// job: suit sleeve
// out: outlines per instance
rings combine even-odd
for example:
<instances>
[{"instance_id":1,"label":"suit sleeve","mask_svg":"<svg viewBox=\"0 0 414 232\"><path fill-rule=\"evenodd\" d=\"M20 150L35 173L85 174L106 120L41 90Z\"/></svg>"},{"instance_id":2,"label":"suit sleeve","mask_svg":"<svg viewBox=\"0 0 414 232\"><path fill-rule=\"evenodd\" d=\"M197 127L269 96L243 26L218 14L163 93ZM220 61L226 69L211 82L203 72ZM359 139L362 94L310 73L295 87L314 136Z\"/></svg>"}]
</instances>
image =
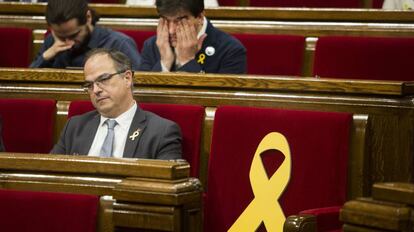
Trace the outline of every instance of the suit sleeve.
<instances>
[{"instance_id":1,"label":"suit sleeve","mask_svg":"<svg viewBox=\"0 0 414 232\"><path fill-rule=\"evenodd\" d=\"M43 55L43 53L53 45L53 37L52 39L50 34L45 40L35 58L31 64L30 63L30 68L49 68L53 67L53 62L51 62L55 59L53 59L50 61L48 61L44 60Z\"/></svg>"},{"instance_id":2,"label":"suit sleeve","mask_svg":"<svg viewBox=\"0 0 414 232\"><path fill-rule=\"evenodd\" d=\"M164 132L161 139L160 140L158 148L158 151L156 155L156 159L162 159L166 160L173 159L181 159L182 157L182 148L181 146L182 138L180 129L178 125L174 123L169 123L165 128Z\"/></svg>"},{"instance_id":3,"label":"suit sleeve","mask_svg":"<svg viewBox=\"0 0 414 232\"><path fill-rule=\"evenodd\" d=\"M158 72L162 71L161 64L158 53L158 49L156 46L155 42L155 38L151 37L151 38L147 39L144 43L142 51L142 60L141 64L139 68L140 71L153 71Z\"/></svg>"},{"instance_id":4,"label":"suit sleeve","mask_svg":"<svg viewBox=\"0 0 414 232\"><path fill-rule=\"evenodd\" d=\"M66 124L60 136L58 143L54 145L54 146L50 152L50 154L68 154L68 152L69 148L67 146L68 128L71 121L71 119L69 119Z\"/></svg>"}]
</instances>

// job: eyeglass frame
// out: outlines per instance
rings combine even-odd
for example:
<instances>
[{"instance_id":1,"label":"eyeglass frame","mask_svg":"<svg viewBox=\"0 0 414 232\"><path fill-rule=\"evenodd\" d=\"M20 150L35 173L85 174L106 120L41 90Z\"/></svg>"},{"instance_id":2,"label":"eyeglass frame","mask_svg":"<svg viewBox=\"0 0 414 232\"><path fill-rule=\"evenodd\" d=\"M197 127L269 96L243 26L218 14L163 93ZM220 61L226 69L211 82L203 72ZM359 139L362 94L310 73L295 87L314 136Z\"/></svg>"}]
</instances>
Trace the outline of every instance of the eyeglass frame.
<instances>
[{"instance_id":1,"label":"eyeglass frame","mask_svg":"<svg viewBox=\"0 0 414 232\"><path fill-rule=\"evenodd\" d=\"M129 70L123 70L111 74L107 73L102 74L99 76L93 81L85 81L82 85L82 87L86 92L93 91L95 84L100 88L101 88L107 84L102 83L109 80L116 75L124 73Z\"/></svg>"}]
</instances>

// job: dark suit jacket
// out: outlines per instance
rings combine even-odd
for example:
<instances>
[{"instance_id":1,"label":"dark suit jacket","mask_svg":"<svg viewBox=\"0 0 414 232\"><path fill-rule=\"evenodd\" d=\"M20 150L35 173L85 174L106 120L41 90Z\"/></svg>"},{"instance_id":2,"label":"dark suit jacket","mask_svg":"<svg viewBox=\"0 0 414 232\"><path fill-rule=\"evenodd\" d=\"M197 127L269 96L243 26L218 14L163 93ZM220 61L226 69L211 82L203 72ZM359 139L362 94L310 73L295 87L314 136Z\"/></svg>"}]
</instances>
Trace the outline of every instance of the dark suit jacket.
<instances>
[{"instance_id":1,"label":"dark suit jacket","mask_svg":"<svg viewBox=\"0 0 414 232\"><path fill-rule=\"evenodd\" d=\"M246 49L237 39L217 29L208 21L206 32L207 36L204 41L201 50L196 54L196 58L179 68L171 70L172 71L198 72L213 73L236 74L243 74L247 72ZM145 41L142 52L142 62L138 69L141 71L162 71L160 59L160 54L156 42L156 36L153 36ZM214 48L215 51L213 55L208 55L206 52L206 48ZM197 62L202 54L205 56L204 63Z\"/></svg>"},{"instance_id":2,"label":"dark suit jacket","mask_svg":"<svg viewBox=\"0 0 414 232\"><path fill-rule=\"evenodd\" d=\"M128 158L164 159L180 159L182 154L181 147L181 134L179 126L175 123L152 113L143 110L138 107L129 130L124 152L123 157ZM79 116L75 116L68 120L59 140L50 153L56 154L87 155L93 142L100 120L100 114L96 111L92 111ZM138 136L133 140L130 137L136 130L140 131Z\"/></svg>"}]
</instances>

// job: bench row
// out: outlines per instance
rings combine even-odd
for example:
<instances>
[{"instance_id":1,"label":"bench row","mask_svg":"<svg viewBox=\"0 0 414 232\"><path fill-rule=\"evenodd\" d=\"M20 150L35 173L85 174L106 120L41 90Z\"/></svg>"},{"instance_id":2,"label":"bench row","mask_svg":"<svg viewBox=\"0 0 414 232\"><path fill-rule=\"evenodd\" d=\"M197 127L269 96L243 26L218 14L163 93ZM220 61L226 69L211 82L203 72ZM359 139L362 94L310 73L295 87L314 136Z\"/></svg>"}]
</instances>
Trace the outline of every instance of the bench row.
<instances>
[{"instance_id":1,"label":"bench row","mask_svg":"<svg viewBox=\"0 0 414 232\"><path fill-rule=\"evenodd\" d=\"M348 186L363 189L361 178L353 179L350 173L361 172L359 165L348 165L355 162L348 158L355 156L351 147L351 140L356 144L362 144L365 138L354 139L350 137L356 133L351 130L365 130L366 119L362 127L352 129L352 114L346 113L307 111L232 106L219 106L215 112L210 155L208 161L208 176L205 188L205 222L204 231L225 231L234 223L254 197L255 192L261 189L253 183L263 178L269 179L267 189L287 188L282 195L271 194L267 200L270 204L277 196L285 215L297 214L303 210L324 207L342 205L347 198ZM3 117L4 139L6 150L10 152L45 153L50 149L56 105L54 100L17 99L0 99L0 113ZM201 133L204 113L204 107L195 105L155 104L139 104L142 109L149 110L178 123L181 127L183 135L183 157L190 163L192 176L198 177L199 169ZM75 101L70 103L68 117L94 109L89 101ZM254 169L259 173L257 179L248 174ZM285 184L278 187L280 179L285 179ZM26 115L30 115L30 120L25 120ZM282 220L279 228L283 226ZM238 195L234 194L237 189Z\"/></svg>"},{"instance_id":2,"label":"bench row","mask_svg":"<svg viewBox=\"0 0 414 232\"><path fill-rule=\"evenodd\" d=\"M414 51L414 38L356 37L332 36L325 36L315 40L306 40L304 36L294 35L240 34L232 34L244 44L247 49L248 74L267 75L316 76L326 77L383 80L413 80L414 72L410 67L410 58ZM27 67L33 58L32 31L28 29L18 28L0 28L0 46L3 52L0 56L0 67ZM142 48L144 41L155 33L151 31L127 30L120 30L135 39L138 48Z\"/></svg>"}]
</instances>

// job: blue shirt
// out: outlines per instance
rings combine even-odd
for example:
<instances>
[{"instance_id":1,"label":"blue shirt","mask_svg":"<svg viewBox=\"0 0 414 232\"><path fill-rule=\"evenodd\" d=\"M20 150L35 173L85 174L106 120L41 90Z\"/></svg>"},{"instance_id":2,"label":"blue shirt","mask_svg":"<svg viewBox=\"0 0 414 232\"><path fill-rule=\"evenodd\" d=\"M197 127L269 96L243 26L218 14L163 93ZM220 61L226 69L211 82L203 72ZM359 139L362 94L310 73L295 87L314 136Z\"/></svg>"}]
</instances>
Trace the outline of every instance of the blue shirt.
<instances>
[{"instance_id":1,"label":"blue shirt","mask_svg":"<svg viewBox=\"0 0 414 232\"><path fill-rule=\"evenodd\" d=\"M73 53L70 49L57 54L53 59L47 61L43 59L43 53L53 45L54 39L51 33L47 36L39 52L30 66L32 68L55 68L78 67L83 67L85 56L89 51L95 48L107 48L119 50L130 58L132 64L132 68L136 71L140 64L141 58L134 40L122 33L105 28L95 26L87 45L81 52Z\"/></svg>"}]
</instances>

